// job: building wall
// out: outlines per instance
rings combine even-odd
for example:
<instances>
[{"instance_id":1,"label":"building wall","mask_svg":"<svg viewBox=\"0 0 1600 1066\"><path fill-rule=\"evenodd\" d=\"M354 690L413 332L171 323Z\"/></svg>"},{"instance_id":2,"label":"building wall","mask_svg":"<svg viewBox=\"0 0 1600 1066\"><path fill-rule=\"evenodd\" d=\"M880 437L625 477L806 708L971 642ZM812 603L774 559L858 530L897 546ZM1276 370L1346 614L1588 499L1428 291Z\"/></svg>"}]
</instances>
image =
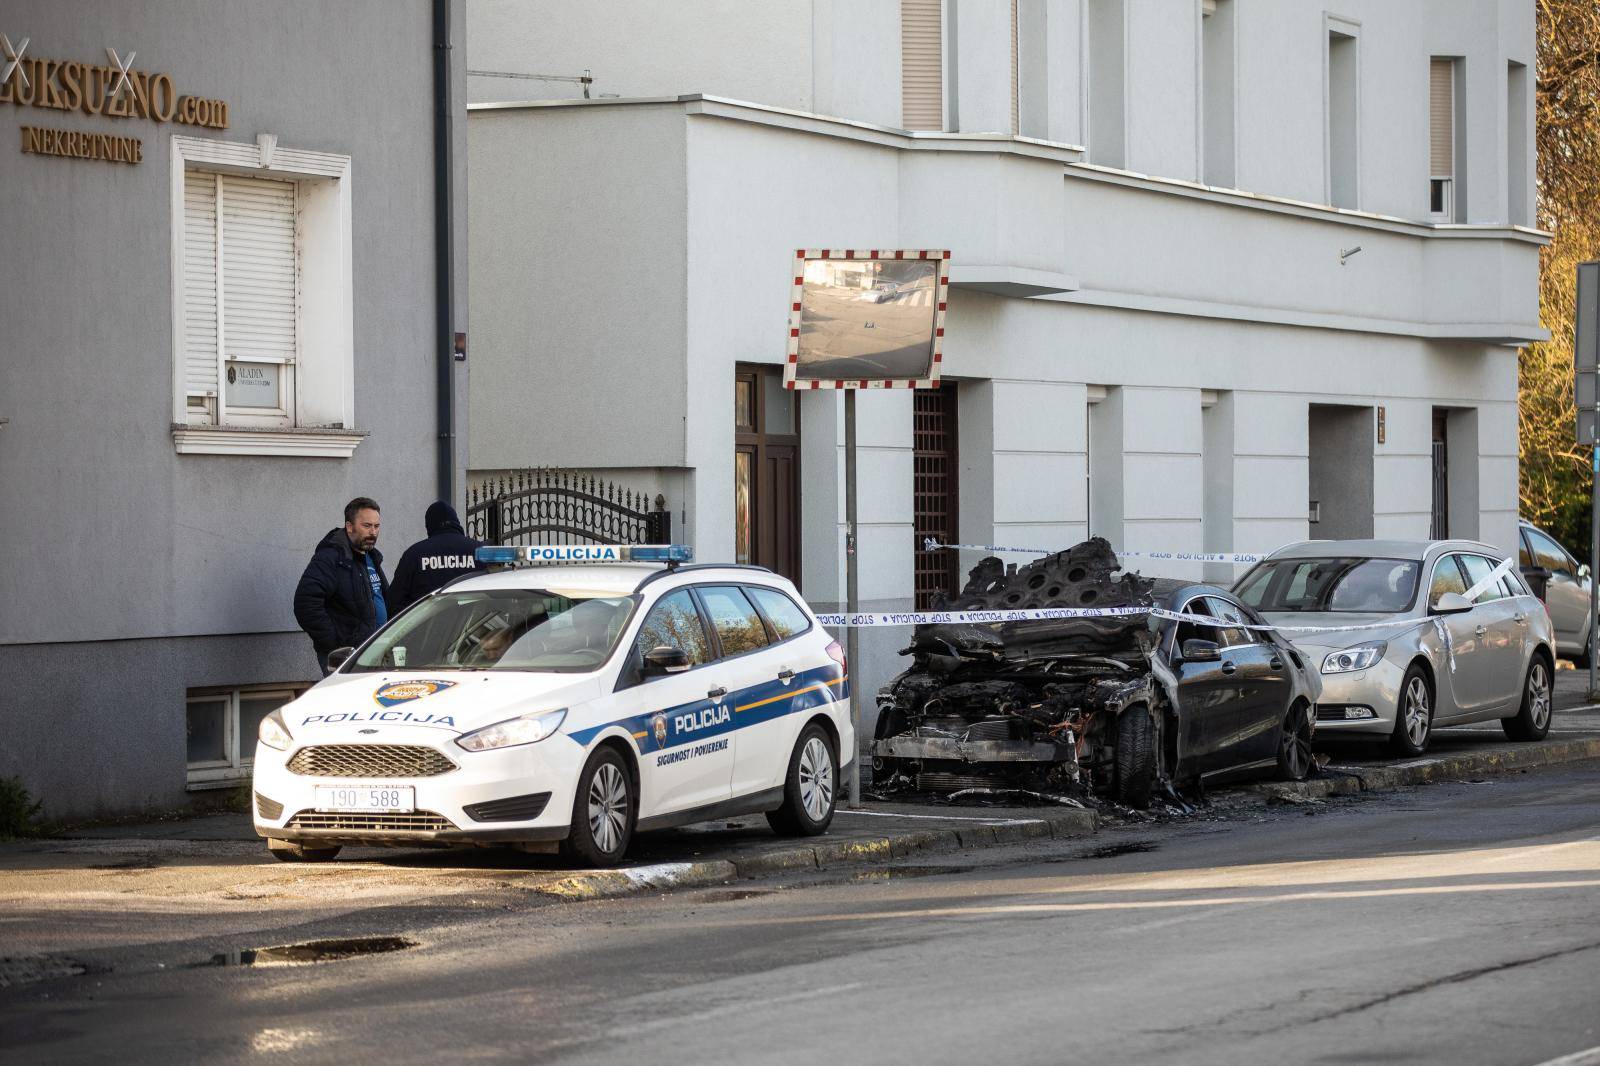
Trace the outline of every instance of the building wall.
<instances>
[{"instance_id":1,"label":"building wall","mask_svg":"<svg viewBox=\"0 0 1600 1066\"><path fill-rule=\"evenodd\" d=\"M225 130L1 104L0 205L10 254L0 257L0 312L7 334L0 367L0 540L12 562L0 568L0 667L9 679L0 713L0 775L20 773L56 816L181 801L184 787L183 690L188 685L309 680L317 666L291 615L292 589L317 539L342 521L342 504L357 493L379 498L387 518L380 546L392 552L422 534L422 511L435 496L436 390L431 6L362 0L342 5L137 2L83 6L16 0L5 8L9 37L30 37L29 55L102 64L106 45L137 54L135 69L170 73L179 92L228 101L231 127ZM366 436L349 460L176 454L173 441L171 137L180 135L249 144L270 132L281 147L351 156L355 419ZM132 165L18 153L15 128L24 125L132 136L143 141L143 162ZM73 786L53 755L74 743Z\"/></svg>"}]
</instances>

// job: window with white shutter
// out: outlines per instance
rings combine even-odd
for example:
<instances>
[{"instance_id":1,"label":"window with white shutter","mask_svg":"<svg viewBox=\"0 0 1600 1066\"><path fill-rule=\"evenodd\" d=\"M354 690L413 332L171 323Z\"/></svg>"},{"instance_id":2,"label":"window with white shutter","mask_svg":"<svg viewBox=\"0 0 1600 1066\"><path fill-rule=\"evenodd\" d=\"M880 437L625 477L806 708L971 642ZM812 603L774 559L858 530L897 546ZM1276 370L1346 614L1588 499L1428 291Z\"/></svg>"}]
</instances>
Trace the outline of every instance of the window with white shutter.
<instances>
[{"instance_id":1,"label":"window with white shutter","mask_svg":"<svg viewBox=\"0 0 1600 1066\"><path fill-rule=\"evenodd\" d=\"M942 0L901 0L903 127L909 130L943 130L944 126L942 53Z\"/></svg>"},{"instance_id":2,"label":"window with white shutter","mask_svg":"<svg viewBox=\"0 0 1600 1066\"><path fill-rule=\"evenodd\" d=\"M189 171L184 184L184 311L186 398L191 424L288 425L293 417L293 375L297 359L299 271L296 211L296 185L292 182Z\"/></svg>"},{"instance_id":3,"label":"window with white shutter","mask_svg":"<svg viewBox=\"0 0 1600 1066\"><path fill-rule=\"evenodd\" d=\"M1431 58L1429 74L1429 211L1432 216L1445 220L1453 220L1455 213L1455 61L1447 58Z\"/></svg>"},{"instance_id":4,"label":"window with white shutter","mask_svg":"<svg viewBox=\"0 0 1600 1066\"><path fill-rule=\"evenodd\" d=\"M366 434L355 423L351 159L347 155L287 147L268 133L249 143L174 135L171 142L173 444L178 454L350 457Z\"/></svg>"}]
</instances>

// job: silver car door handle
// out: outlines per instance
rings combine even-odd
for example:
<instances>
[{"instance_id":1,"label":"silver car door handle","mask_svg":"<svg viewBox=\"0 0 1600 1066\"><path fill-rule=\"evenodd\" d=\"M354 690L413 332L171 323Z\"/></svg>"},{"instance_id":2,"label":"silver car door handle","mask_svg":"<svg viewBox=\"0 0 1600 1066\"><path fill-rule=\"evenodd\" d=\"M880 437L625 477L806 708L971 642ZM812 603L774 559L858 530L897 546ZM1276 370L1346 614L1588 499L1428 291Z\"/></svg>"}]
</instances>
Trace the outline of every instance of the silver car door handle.
<instances>
[{"instance_id":1,"label":"silver car door handle","mask_svg":"<svg viewBox=\"0 0 1600 1066\"><path fill-rule=\"evenodd\" d=\"M1482 637L1486 635L1488 629L1483 625L1476 626L1474 631L1477 636Z\"/></svg>"},{"instance_id":2,"label":"silver car door handle","mask_svg":"<svg viewBox=\"0 0 1600 1066\"><path fill-rule=\"evenodd\" d=\"M1513 616L1515 622L1519 625L1527 625L1527 617L1520 613Z\"/></svg>"}]
</instances>

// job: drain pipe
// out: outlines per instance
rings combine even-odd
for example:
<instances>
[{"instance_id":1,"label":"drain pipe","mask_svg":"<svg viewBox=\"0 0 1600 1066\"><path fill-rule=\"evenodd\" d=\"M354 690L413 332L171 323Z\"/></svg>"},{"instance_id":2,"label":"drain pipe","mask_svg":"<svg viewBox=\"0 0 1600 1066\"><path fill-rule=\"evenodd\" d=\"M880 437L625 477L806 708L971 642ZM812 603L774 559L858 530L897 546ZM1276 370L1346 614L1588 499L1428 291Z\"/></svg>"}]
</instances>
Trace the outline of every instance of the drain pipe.
<instances>
[{"instance_id":1,"label":"drain pipe","mask_svg":"<svg viewBox=\"0 0 1600 1066\"><path fill-rule=\"evenodd\" d=\"M434 131L436 262L437 460L437 498L454 504L455 408L453 324L454 296L452 192L452 154L453 126L451 99L451 0L433 0L434 97L435 102Z\"/></svg>"}]
</instances>

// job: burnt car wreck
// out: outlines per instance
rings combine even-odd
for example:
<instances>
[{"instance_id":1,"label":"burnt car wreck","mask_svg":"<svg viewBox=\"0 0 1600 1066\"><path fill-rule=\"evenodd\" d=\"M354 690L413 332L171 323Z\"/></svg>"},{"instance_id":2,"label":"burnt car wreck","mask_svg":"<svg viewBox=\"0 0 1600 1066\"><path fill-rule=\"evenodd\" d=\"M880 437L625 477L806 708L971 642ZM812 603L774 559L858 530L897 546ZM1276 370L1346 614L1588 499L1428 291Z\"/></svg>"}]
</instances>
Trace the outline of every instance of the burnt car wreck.
<instances>
[{"instance_id":1,"label":"burnt car wreck","mask_svg":"<svg viewBox=\"0 0 1600 1066\"><path fill-rule=\"evenodd\" d=\"M1214 774L1274 767L1281 776L1301 780L1310 770L1317 682L1287 642L1271 633L1238 628L1260 620L1222 588L1124 574L1108 542L1098 538L1020 567L989 558L978 563L958 597L935 604L934 611L1012 610L1035 608L1160 608L1200 617L1201 621L1175 621L1145 613L992 623L919 625L904 653L912 664L880 693L872 757L874 792L886 795L909 792L959 795L1019 791L1056 799L1093 793L1141 809L1158 793L1172 796Z\"/></svg>"}]
</instances>

